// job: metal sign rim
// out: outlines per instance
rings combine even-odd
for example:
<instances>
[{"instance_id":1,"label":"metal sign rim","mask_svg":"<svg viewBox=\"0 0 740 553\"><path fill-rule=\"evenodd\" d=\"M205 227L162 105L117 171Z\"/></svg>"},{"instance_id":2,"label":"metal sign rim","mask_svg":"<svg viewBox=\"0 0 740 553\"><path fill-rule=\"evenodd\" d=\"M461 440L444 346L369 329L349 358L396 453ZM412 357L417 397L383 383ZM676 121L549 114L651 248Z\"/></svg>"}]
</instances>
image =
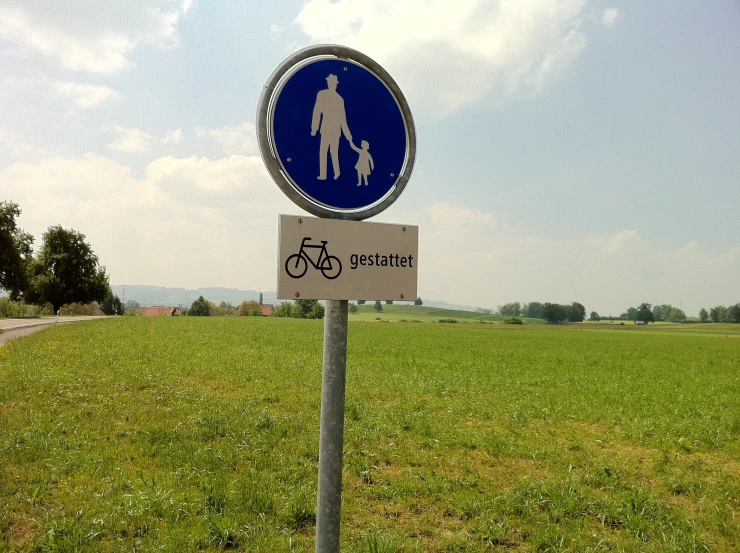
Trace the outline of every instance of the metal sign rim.
<instances>
[{"instance_id":1,"label":"metal sign rim","mask_svg":"<svg viewBox=\"0 0 740 553\"><path fill-rule=\"evenodd\" d=\"M416 134L412 115L406 99L397 84L386 70L372 59L356 50L341 45L315 45L298 50L280 63L270 75L260 94L257 112L257 137L261 156L269 174L285 195L301 208L318 217L360 221L378 214L394 203L406 187L414 165L416 154ZM279 92L282 88L286 76L309 62L313 58L330 58L343 59L361 66L370 71L388 88L398 105L405 123L407 136L407 148L405 164L394 185L385 196L373 204L359 208L346 209L326 206L309 197L286 175L276 154L271 131L272 111Z\"/></svg>"}]
</instances>

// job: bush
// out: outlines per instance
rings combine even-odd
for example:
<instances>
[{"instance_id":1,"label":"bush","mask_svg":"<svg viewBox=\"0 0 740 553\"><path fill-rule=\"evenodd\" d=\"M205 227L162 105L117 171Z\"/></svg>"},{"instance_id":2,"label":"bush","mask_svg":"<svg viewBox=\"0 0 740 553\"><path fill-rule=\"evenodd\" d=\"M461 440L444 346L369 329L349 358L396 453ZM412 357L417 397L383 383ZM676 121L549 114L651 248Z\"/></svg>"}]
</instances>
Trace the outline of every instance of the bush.
<instances>
[{"instance_id":1,"label":"bush","mask_svg":"<svg viewBox=\"0 0 740 553\"><path fill-rule=\"evenodd\" d=\"M458 320L453 318L442 318L444 319L439 319L438 323L458 323Z\"/></svg>"},{"instance_id":2,"label":"bush","mask_svg":"<svg viewBox=\"0 0 740 553\"><path fill-rule=\"evenodd\" d=\"M289 302L285 302L280 304L274 308L272 316L277 317L285 317L289 318L293 316L293 304Z\"/></svg>"},{"instance_id":3,"label":"bush","mask_svg":"<svg viewBox=\"0 0 740 553\"><path fill-rule=\"evenodd\" d=\"M505 324L514 324L521 325L524 323L523 322L520 318L516 317L513 317L506 319L502 322Z\"/></svg>"},{"instance_id":4,"label":"bush","mask_svg":"<svg viewBox=\"0 0 740 553\"><path fill-rule=\"evenodd\" d=\"M308 318L313 319L323 319L325 314L325 310L324 306L317 302L317 303L313 305L309 314Z\"/></svg>"},{"instance_id":5,"label":"bush","mask_svg":"<svg viewBox=\"0 0 740 553\"><path fill-rule=\"evenodd\" d=\"M16 318L39 317L42 308L35 306L26 304L22 302L14 302L8 298L0 298L0 318Z\"/></svg>"},{"instance_id":6,"label":"bush","mask_svg":"<svg viewBox=\"0 0 740 553\"><path fill-rule=\"evenodd\" d=\"M88 304L71 303L64 305L60 309L60 316L88 316L95 315L95 311L97 308L97 304Z\"/></svg>"},{"instance_id":7,"label":"bush","mask_svg":"<svg viewBox=\"0 0 740 553\"><path fill-rule=\"evenodd\" d=\"M241 302L237 309L235 313L238 316L262 316L262 310L260 305L256 300L250 300Z\"/></svg>"}]
</instances>

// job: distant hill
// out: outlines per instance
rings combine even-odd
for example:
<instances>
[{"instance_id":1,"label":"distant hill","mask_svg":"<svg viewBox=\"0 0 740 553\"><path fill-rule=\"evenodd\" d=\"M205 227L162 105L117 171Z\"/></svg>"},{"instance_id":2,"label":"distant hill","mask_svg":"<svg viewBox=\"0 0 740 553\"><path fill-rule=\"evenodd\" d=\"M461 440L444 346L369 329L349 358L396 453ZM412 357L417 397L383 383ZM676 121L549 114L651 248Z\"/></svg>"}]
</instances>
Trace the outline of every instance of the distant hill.
<instances>
[{"instance_id":1,"label":"distant hill","mask_svg":"<svg viewBox=\"0 0 740 553\"><path fill-rule=\"evenodd\" d=\"M482 323L480 322L501 323L509 317L499 315L485 314L467 310L458 310L427 306L404 305L398 304L388 305L382 302L382 311L378 313L374 309L374 301L363 305L359 305L356 313L350 314L350 320L371 321L378 319L388 321L433 322L437 322L441 319L454 319L463 322ZM545 320L520 317L524 324L544 324Z\"/></svg>"},{"instance_id":2,"label":"distant hill","mask_svg":"<svg viewBox=\"0 0 740 553\"><path fill-rule=\"evenodd\" d=\"M427 300L422 298L424 306L430 307L434 307L453 310L460 311L469 311L474 312L479 308L475 306L452 304L443 301L435 300Z\"/></svg>"},{"instance_id":3,"label":"distant hill","mask_svg":"<svg viewBox=\"0 0 740 553\"><path fill-rule=\"evenodd\" d=\"M259 291L216 287L194 289L176 288L142 285L112 285L113 292L123 301L133 300L143 306L159 306L188 307L200 296L218 305L223 301L236 306L243 301L259 299ZM263 303L268 304L278 303L276 292L266 291L263 294Z\"/></svg>"}]
</instances>

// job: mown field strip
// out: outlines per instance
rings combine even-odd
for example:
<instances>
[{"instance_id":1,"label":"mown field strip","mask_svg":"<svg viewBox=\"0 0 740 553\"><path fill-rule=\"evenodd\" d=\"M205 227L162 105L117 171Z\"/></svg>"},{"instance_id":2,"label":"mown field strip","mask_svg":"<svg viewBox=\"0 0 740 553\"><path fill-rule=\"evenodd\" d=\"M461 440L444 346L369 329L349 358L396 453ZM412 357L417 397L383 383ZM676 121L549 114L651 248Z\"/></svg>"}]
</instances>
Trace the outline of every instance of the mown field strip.
<instances>
[{"instance_id":1,"label":"mown field strip","mask_svg":"<svg viewBox=\"0 0 740 553\"><path fill-rule=\"evenodd\" d=\"M740 545L740 347L734 328L711 325L713 333L572 327L350 322L347 394L342 545L346 552L576 551L734 551ZM53 328L2 346L0 356L0 551L215 551L230 548L252 551L313 551L320 392L322 321L248 318L125 318Z\"/></svg>"}]
</instances>

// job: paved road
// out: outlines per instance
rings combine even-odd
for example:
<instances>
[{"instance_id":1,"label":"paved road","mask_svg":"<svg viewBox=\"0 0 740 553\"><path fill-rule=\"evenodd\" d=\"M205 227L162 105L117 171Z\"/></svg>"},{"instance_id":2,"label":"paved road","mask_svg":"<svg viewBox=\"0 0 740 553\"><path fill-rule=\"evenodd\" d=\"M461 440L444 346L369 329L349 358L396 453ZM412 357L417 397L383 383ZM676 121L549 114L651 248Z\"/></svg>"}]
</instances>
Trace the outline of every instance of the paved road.
<instances>
[{"instance_id":1,"label":"paved road","mask_svg":"<svg viewBox=\"0 0 740 553\"><path fill-rule=\"evenodd\" d=\"M0 319L0 328L3 332L0 336L0 345L1 345L13 339L21 337L43 329L50 325L57 324L57 319L54 317L50 318L30 319ZM107 318L102 316L78 316L74 317L59 317L59 324L105 318Z\"/></svg>"}]
</instances>

